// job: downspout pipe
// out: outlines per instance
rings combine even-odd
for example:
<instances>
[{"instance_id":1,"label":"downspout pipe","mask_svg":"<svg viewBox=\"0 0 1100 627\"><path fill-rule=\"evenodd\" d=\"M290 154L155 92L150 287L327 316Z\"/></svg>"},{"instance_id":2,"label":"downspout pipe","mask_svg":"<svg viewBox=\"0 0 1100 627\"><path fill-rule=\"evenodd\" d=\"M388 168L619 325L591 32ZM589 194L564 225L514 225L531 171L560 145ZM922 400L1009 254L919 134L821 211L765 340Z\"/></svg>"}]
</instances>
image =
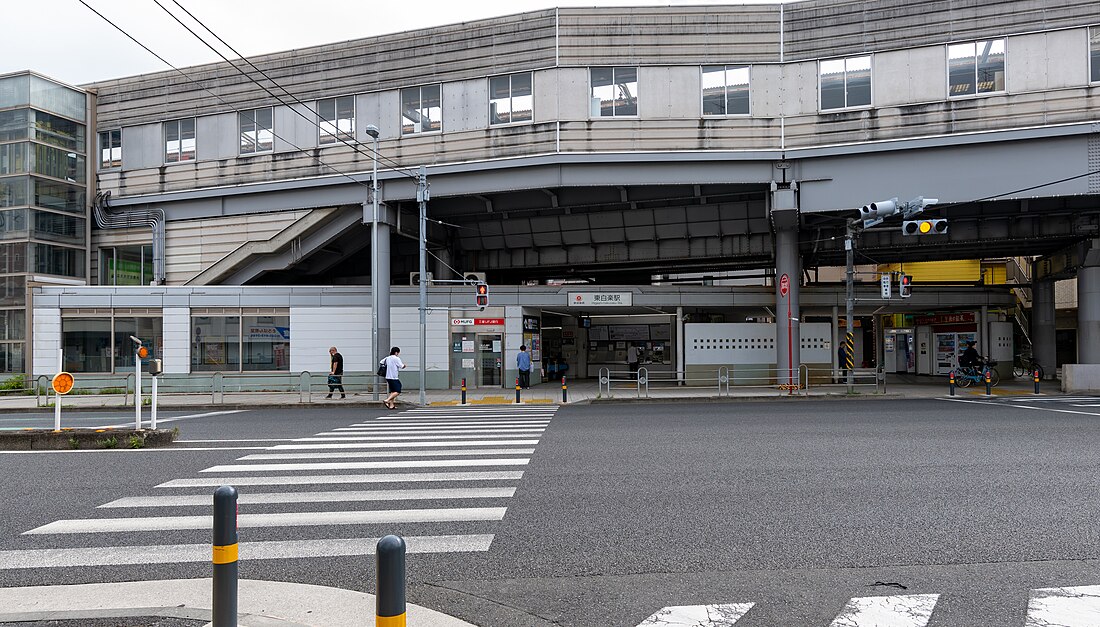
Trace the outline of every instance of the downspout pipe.
<instances>
[{"instance_id":1,"label":"downspout pipe","mask_svg":"<svg viewBox=\"0 0 1100 627\"><path fill-rule=\"evenodd\" d=\"M150 227L152 232L154 285L163 285L166 279L165 258L165 214L163 210L158 208L146 209L136 209L123 212L112 211L109 207L110 190L96 195L92 205L94 218L100 229L121 229L139 227Z\"/></svg>"}]
</instances>

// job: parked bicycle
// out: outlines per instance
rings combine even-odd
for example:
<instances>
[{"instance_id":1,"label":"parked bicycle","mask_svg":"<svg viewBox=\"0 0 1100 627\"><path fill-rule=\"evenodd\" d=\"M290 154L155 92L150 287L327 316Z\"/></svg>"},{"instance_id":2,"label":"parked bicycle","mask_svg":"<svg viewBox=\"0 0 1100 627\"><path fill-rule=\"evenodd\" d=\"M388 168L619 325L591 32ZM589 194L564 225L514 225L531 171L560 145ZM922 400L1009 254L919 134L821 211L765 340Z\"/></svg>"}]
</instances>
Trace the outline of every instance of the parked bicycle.
<instances>
[{"instance_id":1,"label":"parked bicycle","mask_svg":"<svg viewBox=\"0 0 1100 627\"><path fill-rule=\"evenodd\" d=\"M1000 379L998 373L994 367L998 362L986 359L983 366L961 366L956 372L956 385L963 388L968 387L973 384L984 385L985 381L985 371L989 370L991 385L994 386L998 385Z\"/></svg>"},{"instance_id":2,"label":"parked bicycle","mask_svg":"<svg viewBox=\"0 0 1100 627\"><path fill-rule=\"evenodd\" d=\"M1033 376L1035 371L1038 370L1040 379L1044 378L1044 369L1030 356L1026 357L1022 354L1018 356L1014 363L1013 372L1014 377L1019 378L1029 378Z\"/></svg>"}]
</instances>

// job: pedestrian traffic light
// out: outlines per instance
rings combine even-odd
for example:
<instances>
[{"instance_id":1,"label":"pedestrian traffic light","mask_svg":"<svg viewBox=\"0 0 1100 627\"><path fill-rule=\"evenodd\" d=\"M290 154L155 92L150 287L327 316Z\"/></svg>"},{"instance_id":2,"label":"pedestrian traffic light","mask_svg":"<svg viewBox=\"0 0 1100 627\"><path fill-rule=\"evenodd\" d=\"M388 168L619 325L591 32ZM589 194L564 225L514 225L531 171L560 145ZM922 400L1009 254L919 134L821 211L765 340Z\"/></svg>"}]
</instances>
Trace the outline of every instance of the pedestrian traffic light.
<instances>
[{"instance_id":1,"label":"pedestrian traffic light","mask_svg":"<svg viewBox=\"0 0 1100 627\"><path fill-rule=\"evenodd\" d=\"M901 275L899 286L899 295L903 298L908 298L911 296L912 280L912 275Z\"/></svg>"},{"instance_id":2,"label":"pedestrian traffic light","mask_svg":"<svg viewBox=\"0 0 1100 627\"><path fill-rule=\"evenodd\" d=\"M482 282L478 282L476 285L476 303L479 308L484 309L488 304L488 287L486 283Z\"/></svg>"},{"instance_id":3,"label":"pedestrian traffic light","mask_svg":"<svg viewBox=\"0 0 1100 627\"><path fill-rule=\"evenodd\" d=\"M925 219L921 220L913 220L903 222L902 231L904 235L939 235L946 234L948 229L948 223L946 219Z\"/></svg>"}]
</instances>

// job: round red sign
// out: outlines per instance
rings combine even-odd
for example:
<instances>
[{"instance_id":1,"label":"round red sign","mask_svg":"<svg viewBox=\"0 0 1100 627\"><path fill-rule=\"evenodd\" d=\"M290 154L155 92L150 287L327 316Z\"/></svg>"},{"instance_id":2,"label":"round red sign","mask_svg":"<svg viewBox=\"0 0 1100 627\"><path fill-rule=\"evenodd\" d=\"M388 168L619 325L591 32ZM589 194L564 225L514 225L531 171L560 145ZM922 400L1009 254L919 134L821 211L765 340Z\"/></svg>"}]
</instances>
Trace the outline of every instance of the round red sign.
<instances>
[{"instance_id":1,"label":"round red sign","mask_svg":"<svg viewBox=\"0 0 1100 627\"><path fill-rule=\"evenodd\" d=\"M780 292L781 296L786 297L789 291L790 283L788 274L783 274L780 279Z\"/></svg>"}]
</instances>

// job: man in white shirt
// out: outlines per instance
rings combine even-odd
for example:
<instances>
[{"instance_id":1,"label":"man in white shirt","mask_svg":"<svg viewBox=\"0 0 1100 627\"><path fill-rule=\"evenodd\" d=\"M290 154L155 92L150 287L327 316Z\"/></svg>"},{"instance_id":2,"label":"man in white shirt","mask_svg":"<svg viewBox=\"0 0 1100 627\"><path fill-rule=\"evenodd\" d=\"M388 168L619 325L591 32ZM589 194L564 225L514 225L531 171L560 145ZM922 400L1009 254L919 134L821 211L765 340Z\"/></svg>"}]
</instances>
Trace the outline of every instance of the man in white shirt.
<instances>
[{"instance_id":1,"label":"man in white shirt","mask_svg":"<svg viewBox=\"0 0 1100 627\"><path fill-rule=\"evenodd\" d=\"M638 348L633 344L629 344L627 351L627 359L631 373L632 378L637 379L637 375L639 368L639 361Z\"/></svg>"},{"instance_id":2,"label":"man in white shirt","mask_svg":"<svg viewBox=\"0 0 1100 627\"><path fill-rule=\"evenodd\" d=\"M401 392L402 387L399 378L399 371L407 366L399 359L400 347L393 347L389 356L383 359L380 363L386 365L386 372L385 377L389 390L389 394L383 402L385 406L392 410L396 408L395 400Z\"/></svg>"}]
</instances>

